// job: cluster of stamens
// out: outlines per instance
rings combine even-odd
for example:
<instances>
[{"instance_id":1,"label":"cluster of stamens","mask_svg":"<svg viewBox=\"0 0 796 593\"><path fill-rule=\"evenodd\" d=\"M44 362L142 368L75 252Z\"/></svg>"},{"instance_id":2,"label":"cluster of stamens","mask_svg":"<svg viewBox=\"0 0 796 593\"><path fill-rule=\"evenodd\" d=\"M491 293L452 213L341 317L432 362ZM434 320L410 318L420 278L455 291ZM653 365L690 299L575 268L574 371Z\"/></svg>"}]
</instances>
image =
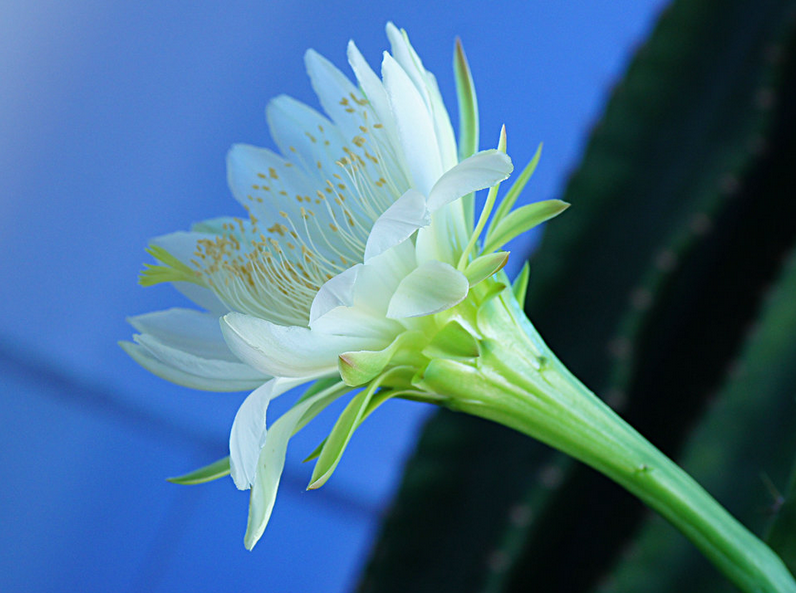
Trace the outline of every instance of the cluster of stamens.
<instances>
[{"instance_id":1,"label":"cluster of stamens","mask_svg":"<svg viewBox=\"0 0 796 593\"><path fill-rule=\"evenodd\" d=\"M281 162L284 172L273 167L257 172L245 205L249 220L237 219L223 224L217 237L199 240L193 262L216 294L232 309L288 325L307 325L312 301L322 284L363 259L367 239L374 222L408 187L399 151L380 122L373 121L368 101L353 94L340 100L346 112L359 120L358 133L345 145L334 147L323 124L305 133L312 145L313 163L307 162L307 152L302 153L291 145L289 159ZM291 193L292 184L282 176L304 176L302 187L313 188L314 193ZM259 220L268 220L271 226L263 227Z\"/></svg>"}]
</instances>

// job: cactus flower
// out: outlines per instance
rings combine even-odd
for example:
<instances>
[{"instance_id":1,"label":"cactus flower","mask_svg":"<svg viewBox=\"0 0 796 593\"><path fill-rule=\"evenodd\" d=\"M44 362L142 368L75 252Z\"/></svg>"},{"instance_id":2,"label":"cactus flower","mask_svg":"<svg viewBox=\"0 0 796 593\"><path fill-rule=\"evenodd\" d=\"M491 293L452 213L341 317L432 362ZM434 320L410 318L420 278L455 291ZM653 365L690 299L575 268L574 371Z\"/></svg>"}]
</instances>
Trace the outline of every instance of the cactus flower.
<instances>
[{"instance_id":1,"label":"cactus flower","mask_svg":"<svg viewBox=\"0 0 796 593\"><path fill-rule=\"evenodd\" d=\"M367 385L357 402L357 424L388 392L413 391L411 377L431 359L422 353L444 339L462 340L445 312L465 301L475 285L495 274L506 262L508 254L497 249L519 233L562 211L566 205L556 200L526 207L524 216L498 232L489 251L473 256L472 193L504 181L514 169L504 146L475 153L477 122L472 114L464 125L472 148L460 157L450 120L433 75L425 69L404 32L389 24L386 29L393 53L384 53L380 80L351 41L347 55L358 85L312 49L305 56L307 70L325 115L287 96L279 96L267 106L267 122L281 154L248 145L234 145L227 157L229 187L247 215L200 222L188 232L178 232L153 239L149 252L160 262L146 267L140 279L145 286L169 281L206 311L175 309L137 316L129 320L139 334L121 346L141 365L161 377L188 387L218 391L253 390L239 409L231 430L229 470L238 489L253 489L246 545L252 547L264 530L272 508L288 440L296 428L348 390ZM272 427L266 428L266 411L269 401L293 387L324 378L325 388L306 397ZM342 451L332 456L330 442L320 453L312 488L327 480ZM460 47L457 56L461 87L473 89Z\"/></svg>"},{"instance_id":2,"label":"cactus flower","mask_svg":"<svg viewBox=\"0 0 796 593\"><path fill-rule=\"evenodd\" d=\"M718 504L572 376L543 342L522 311L527 267L512 286L502 269L509 254L501 249L509 240L562 212L568 205L555 199L514 208L539 159L539 151L499 200L499 185L513 173L502 129L496 149L477 151L479 133L475 91L460 43L454 58L461 121L458 144L434 76L424 68L405 32L387 24L391 53L385 52L379 78L350 41L347 56L357 84L313 50L304 56L310 80L326 115L283 95L272 100L267 109L268 126L280 153L245 145L233 146L227 157L228 184L245 215L200 222L189 230L154 238L148 250L158 263L147 265L140 278L144 286L168 281L203 309L170 309L129 319L139 334L121 346L138 363L163 378L188 387L217 391L251 391L238 410L230 433L230 456L172 481L194 484L230 474L238 489L252 489L245 544L250 550L263 534L273 508L290 437L341 396L354 393L326 439L308 456L316 462L309 487L318 488L330 478L355 430L377 407L394 397L429 402L496 421L556 447L598 469L633 492L683 530L733 581L750 590L769 579L781 592L796 589L774 554L726 513ZM269 401L292 388L315 382L276 422L265 422ZM473 193L488 188L486 199L476 219Z\"/></svg>"}]
</instances>

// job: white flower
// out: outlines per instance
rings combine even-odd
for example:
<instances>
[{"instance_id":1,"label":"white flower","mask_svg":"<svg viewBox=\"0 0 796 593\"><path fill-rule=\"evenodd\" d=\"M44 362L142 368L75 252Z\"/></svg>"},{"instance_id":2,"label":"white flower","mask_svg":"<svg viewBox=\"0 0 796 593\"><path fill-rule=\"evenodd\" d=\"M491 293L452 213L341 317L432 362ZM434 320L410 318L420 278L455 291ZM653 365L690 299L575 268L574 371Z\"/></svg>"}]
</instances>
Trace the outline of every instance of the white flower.
<instances>
[{"instance_id":1,"label":"white flower","mask_svg":"<svg viewBox=\"0 0 796 593\"><path fill-rule=\"evenodd\" d=\"M389 363L425 346L442 325L426 317L454 307L466 298L474 279L464 268L483 222L473 235L472 214L461 198L507 179L513 167L504 149L479 152L460 161L452 127L433 74L426 71L404 32L387 25L392 54L385 52L379 79L351 41L347 53L358 87L318 53L309 50L304 58L312 85L328 117L284 95L267 105L267 122L281 154L247 145L234 145L228 156L228 183L249 217L214 219L154 240L150 252L162 263L144 270L142 284L169 281L208 312L172 309L129 319L139 334L122 346L138 363L159 376L188 387L218 391L254 390L239 407L230 436L230 471L237 488L253 488L246 544L250 549L261 536L271 512L290 436L332 401L356 385L370 383L355 408L330 437L339 449L321 455L322 475L313 475L313 488L326 481L355 427L380 402L372 398L380 386L408 384ZM266 409L270 400L297 385L326 377L334 380L321 384L266 430ZM479 263L476 281L492 274L504 264L507 254ZM532 225L516 223L500 235L505 240Z\"/></svg>"}]
</instances>

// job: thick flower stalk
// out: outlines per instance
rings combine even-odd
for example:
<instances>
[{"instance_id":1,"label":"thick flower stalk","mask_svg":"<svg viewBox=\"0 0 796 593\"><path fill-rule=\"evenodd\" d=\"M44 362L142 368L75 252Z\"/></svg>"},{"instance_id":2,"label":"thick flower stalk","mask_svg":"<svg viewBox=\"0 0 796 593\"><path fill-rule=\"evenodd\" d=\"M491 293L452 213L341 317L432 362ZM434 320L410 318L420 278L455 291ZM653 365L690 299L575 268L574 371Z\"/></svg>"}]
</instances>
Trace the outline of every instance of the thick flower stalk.
<instances>
[{"instance_id":1,"label":"thick flower stalk","mask_svg":"<svg viewBox=\"0 0 796 593\"><path fill-rule=\"evenodd\" d=\"M496 149L478 152L478 116L474 89L462 48L457 44L455 66L461 118L458 146L434 76L426 70L403 32L388 24L391 53L385 53L379 78L350 41L347 54L357 85L313 50L306 54L307 71L326 116L284 95L268 104L267 123L280 153L245 145L234 146L228 156L228 183L246 216L206 220L189 230L155 238L148 251L159 261L142 271L142 285L170 282L204 310L172 309L129 319L139 334L121 346L141 365L161 377L188 387L217 391L252 390L237 412L231 431L229 457L173 481L194 484L230 474L239 489L252 489L245 547L252 548L264 532L273 507L290 437L342 395L354 393L327 438L308 457L316 461L309 488L318 488L330 478L355 430L381 404L394 397L434 403L501 422L573 455L619 482L673 522L734 581L748 591L796 591L796 584L773 553L733 519L699 487L575 379L549 350L520 310L527 281L527 266L512 287L502 269L509 255L500 249L511 239L563 211L568 205L555 200L513 207L538 162L539 151L500 201L497 188L512 172L503 130ZM266 424L268 402L290 389L313 382L301 398L275 422ZM474 192L490 188L477 220L474 211Z\"/></svg>"}]
</instances>

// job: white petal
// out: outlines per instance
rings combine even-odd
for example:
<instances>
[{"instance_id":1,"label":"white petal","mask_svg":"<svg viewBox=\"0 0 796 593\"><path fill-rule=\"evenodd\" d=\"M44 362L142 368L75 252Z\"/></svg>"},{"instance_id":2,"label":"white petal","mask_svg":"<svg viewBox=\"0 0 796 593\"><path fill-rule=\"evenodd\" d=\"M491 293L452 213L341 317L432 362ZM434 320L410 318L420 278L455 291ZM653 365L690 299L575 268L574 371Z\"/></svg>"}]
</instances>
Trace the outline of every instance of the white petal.
<instances>
[{"instance_id":1,"label":"white petal","mask_svg":"<svg viewBox=\"0 0 796 593\"><path fill-rule=\"evenodd\" d=\"M397 322L387 319L383 315L376 315L371 311L363 307L353 306L349 307L339 306L329 311L313 323L312 327L313 331L336 335L379 340L388 342L405 328Z\"/></svg>"},{"instance_id":2,"label":"white petal","mask_svg":"<svg viewBox=\"0 0 796 593\"><path fill-rule=\"evenodd\" d=\"M341 336L331 335L313 331L304 327L278 325L259 318L233 312L222 318L222 331L231 350L243 361L262 372L275 376L312 379L337 374L337 358L340 353L350 350L372 349L386 346L383 339Z\"/></svg>"},{"instance_id":3,"label":"white petal","mask_svg":"<svg viewBox=\"0 0 796 593\"><path fill-rule=\"evenodd\" d=\"M431 215L431 225L419 229L415 242L416 248L416 260L418 265L434 260L448 263L455 266L458 262L462 250L469 239L469 235L472 231L466 232L462 216L461 201L454 201L439 209Z\"/></svg>"},{"instance_id":4,"label":"white petal","mask_svg":"<svg viewBox=\"0 0 796 593\"><path fill-rule=\"evenodd\" d=\"M382 82L365 60L354 43L350 40L347 52L349 63L356 76L358 81L378 120L384 127L389 137L397 137L396 127L389 102L389 98Z\"/></svg>"},{"instance_id":5,"label":"white petal","mask_svg":"<svg viewBox=\"0 0 796 593\"><path fill-rule=\"evenodd\" d=\"M226 345L219 326L219 316L190 309L174 308L150 313L128 318L127 321L140 333L149 334L171 347L180 349L200 357L239 362Z\"/></svg>"},{"instance_id":6,"label":"white petal","mask_svg":"<svg viewBox=\"0 0 796 593\"><path fill-rule=\"evenodd\" d=\"M421 96L405 71L389 54L385 53L382 68L384 82L396 122L398 134L413 180L413 187L425 195L428 195L433 185L442 174L442 168L437 140L432 120Z\"/></svg>"},{"instance_id":7,"label":"white petal","mask_svg":"<svg viewBox=\"0 0 796 593\"><path fill-rule=\"evenodd\" d=\"M418 229L430 223L430 216L426 206L426 200L424 196L415 190L410 189L394 202L375 222L370 232L365 250L364 259L366 263L372 258L377 256L408 238Z\"/></svg>"},{"instance_id":8,"label":"white petal","mask_svg":"<svg viewBox=\"0 0 796 593\"><path fill-rule=\"evenodd\" d=\"M199 378L205 378L239 384L244 381L246 388L251 388L252 383L260 383L270 377L235 359L206 357L199 355L189 350L183 350L148 334L135 334L134 341L145 348L156 358L166 365ZM233 389L223 389L228 392Z\"/></svg>"},{"instance_id":9,"label":"white petal","mask_svg":"<svg viewBox=\"0 0 796 593\"><path fill-rule=\"evenodd\" d=\"M468 194L494 185L504 180L511 174L513 167L511 160L505 153L492 149L480 152L466 159L445 173L435 184L428 197L428 209L433 212L445 205Z\"/></svg>"},{"instance_id":10,"label":"white petal","mask_svg":"<svg viewBox=\"0 0 796 593\"><path fill-rule=\"evenodd\" d=\"M415 251L412 241L407 240L370 259L363 267L358 275L354 296L356 306L369 309L374 315L385 316L391 298L401 281L416 268Z\"/></svg>"},{"instance_id":11,"label":"white petal","mask_svg":"<svg viewBox=\"0 0 796 593\"><path fill-rule=\"evenodd\" d=\"M346 111L354 103L352 97L361 98L361 94L348 78L328 60L313 50L308 50L305 55L305 64L314 90L324 110L345 133L352 138L361 133L358 127L362 121L359 114Z\"/></svg>"},{"instance_id":12,"label":"white petal","mask_svg":"<svg viewBox=\"0 0 796 593\"><path fill-rule=\"evenodd\" d=\"M237 488L242 490L250 488L256 478L257 464L261 450L266 440L266 411L270 401L283 393L304 382L304 379L291 379L273 378L255 390L244 400L235 417L230 436L230 473Z\"/></svg>"},{"instance_id":13,"label":"white petal","mask_svg":"<svg viewBox=\"0 0 796 593\"><path fill-rule=\"evenodd\" d=\"M387 317L395 319L422 316L436 313L452 307L462 301L467 295L469 288L469 283L464 275L448 264L433 260L425 263L406 276L398 287L390 302Z\"/></svg>"},{"instance_id":14,"label":"white petal","mask_svg":"<svg viewBox=\"0 0 796 593\"><path fill-rule=\"evenodd\" d=\"M272 137L283 154L299 163L306 174L323 183L330 171L335 171L340 168L334 163L344 155L344 139L337 126L314 109L286 95L281 95L270 101L266 109L266 117ZM311 197L316 197L313 190Z\"/></svg>"},{"instance_id":15,"label":"white petal","mask_svg":"<svg viewBox=\"0 0 796 593\"><path fill-rule=\"evenodd\" d=\"M405 31L400 30L389 22L386 28L388 37L391 43L392 54L411 79L423 99L427 109L431 115L437 140L437 148L439 152L443 171L449 169L455 165L458 160L458 156L455 138L448 114L441 97L435 77L425 69L420 58L409 41Z\"/></svg>"},{"instance_id":16,"label":"white petal","mask_svg":"<svg viewBox=\"0 0 796 593\"><path fill-rule=\"evenodd\" d=\"M237 144L232 146L227 155L227 180L231 191L240 204L250 209L255 216L270 223L280 219L280 212L284 211L298 216L300 205L296 199L297 195L314 195L315 189L310 179L302 171L280 156L267 149L244 144Z\"/></svg>"},{"instance_id":17,"label":"white petal","mask_svg":"<svg viewBox=\"0 0 796 593\"><path fill-rule=\"evenodd\" d=\"M415 268L415 259L414 248L411 241L405 241L379 255L374 257L366 264L356 266L355 281L351 293L345 293L345 301L353 300L350 306L341 304L316 317L311 323L312 330L337 335L382 338L388 341L403 329L401 325L385 318L389 303L401 280ZM342 274L354 274L350 270Z\"/></svg>"},{"instance_id":18,"label":"white petal","mask_svg":"<svg viewBox=\"0 0 796 593\"><path fill-rule=\"evenodd\" d=\"M297 404L278 419L269 430L258 460L258 469L251 493L247 529L244 542L247 549L251 550L263 534L272 512L278 488L285 463L286 451L289 440L302 423L316 415L343 393L342 389L329 389Z\"/></svg>"},{"instance_id":19,"label":"white petal","mask_svg":"<svg viewBox=\"0 0 796 593\"><path fill-rule=\"evenodd\" d=\"M342 306L349 307L353 305L354 294L354 286L361 263L346 270L329 280L321 286L312 303L310 314L310 326L312 327L315 320L324 315L334 308Z\"/></svg>"},{"instance_id":20,"label":"white petal","mask_svg":"<svg viewBox=\"0 0 796 593\"><path fill-rule=\"evenodd\" d=\"M158 377L189 388L211 391L222 392L245 391L253 389L268 378L258 372L259 378L255 379L242 377L241 374L245 372L254 372L249 367L240 363L240 367L232 369L231 373L212 376L212 371L205 367L202 375L194 374L174 365L173 360L165 362L153 354L152 350L141 345L130 342L120 342L120 345L127 354L143 367ZM231 367L226 367L228 371Z\"/></svg>"},{"instance_id":21,"label":"white petal","mask_svg":"<svg viewBox=\"0 0 796 593\"><path fill-rule=\"evenodd\" d=\"M391 53L395 60L407 75L415 87L422 98L428 110L430 107L430 100L424 74L425 70L416 54L411 50L407 40L402 33L392 22L388 22L386 26L387 35L391 45Z\"/></svg>"},{"instance_id":22,"label":"white petal","mask_svg":"<svg viewBox=\"0 0 796 593\"><path fill-rule=\"evenodd\" d=\"M435 132L438 140L443 170L448 170L454 166L458 161L458 150L455 137L448 113L443 102L436 80L433 74L427 71L426 75L431 103L432 118L434 122Z\"/></svg>"}]
</instances>

